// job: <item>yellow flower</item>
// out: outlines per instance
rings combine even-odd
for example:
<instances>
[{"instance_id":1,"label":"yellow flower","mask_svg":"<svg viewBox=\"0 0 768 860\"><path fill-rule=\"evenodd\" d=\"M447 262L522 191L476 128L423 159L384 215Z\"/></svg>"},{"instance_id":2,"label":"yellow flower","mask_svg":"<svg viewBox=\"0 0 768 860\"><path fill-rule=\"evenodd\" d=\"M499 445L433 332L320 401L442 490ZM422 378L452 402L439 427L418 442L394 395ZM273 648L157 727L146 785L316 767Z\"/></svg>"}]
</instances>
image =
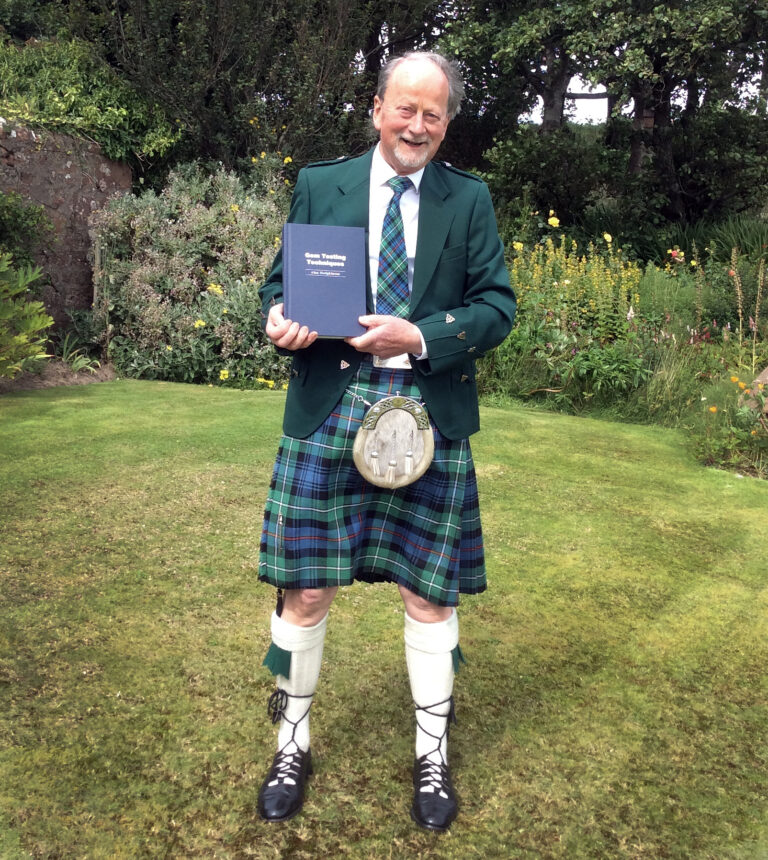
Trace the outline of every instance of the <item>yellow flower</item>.
<instances>
[{"instance_id":1,"label":"yellow flower","mask_svg":"<svg viewBox=\"0 0 768 860\"><path fill-rule=\"evenodd\" d=\"M238 204L232 204L230 207L231 211L236 212L238 212L240 208Z\"/></svg>"},{"instance_id":2,"label":"yellow flower","mask_svg":"<svg viewBox=\"0 0 768 860\"><path fill-rule=\"evenodd\" d=\"M269 194L270 194L274 195L275 193L274 189L269 189Z\"/></svg>"},{"instance_id":3,"label":"yellow flower","mask_svg":"<svg viewBox=\"0 0 768 860\"><path fill-rule=\"evenodd\" d=\"M518 252L522 252L524 249L524 245L523 243L519 241L515 241L514 243L513 241L513 246L514 250Z\"/></svg>"},{"instance_id":4,"label":"yellow flower","mask_svg":"<svg viewBox=\"0 0 768 860\"><path fill-rule=\"evenodd\" d=\"M287 179L285 179L284 182L285 185L288 186L290 185L290 181Z\"/></svg>"},{"instance_id":5,"label":"yellow flower","mask_svg":"<svg viewBox=\"0 0 768 860\"><path fill-rule=\"evenodd\" d=\"M549 217L547 222L551 227L556 228L560 226L560 222L558 218L553 215Z\"/></svg>"},{"instance_id":6,"label":"yellow flower","mask_svg":"<svg viewBox=\"0 0 768 860\"><path fill-rule=\"evenodd\" d=\"M275 382L271 380L260 377L256 380L261 384L265 385L270 389L274 388Z\"/></svg>"},{"instance_id":7,"label":"yellow flower","mask_svg":"<svg viewBox=\"0 0 768 860\"><path fill-rule=\"evenodd\" d=\"M764 387L764 383L758 383L758 391L763 391L765 386Z\"/></svg>"},{"instance_id":8,"label":"yellow flower","mask_svg":"<svg viewBox=\"0 0 768 860\"><path fill-rule=\"evenodd\" d=\"M254 156L253 155L251 159L252 163L256 163L257 161L256 157Z\"/></svg>"},{"instance_id":9,"label":"yellow flower","mask_svg":"<svg viewBox=\"0 0 768 860\"><path fill-rule=\"evenodd\" d=\"M197 329L204 327L205 327L206 323L205 321L201 319L197 319L194 324L194 328Z\"/></svg>"},{"instance_id":10,"label":"yellow flower","mask_svg":"<svg viewBox=\"0 0 768 860\"><path fill-rule=\"evenodd\" d=\"M696 260L691 260L690 262L690 266L692 267L696 267L698 264Z\"/></svg>"},{"instance_id":11,"label":"yellow flower","mask_svg":"<svg viewBox=\"0 0 768 860\"><path fill-rule=\"evenodd\" d=\"M549 212L549 217L555 216L555 211L552 209L550 209Z\"/></svg>"},{"instance_id":12,"label":"yellow flower","mask_svg":"<svg viewBox=\"0 0 768 860\"><path fill-rule=\"evenodd\" d=\"M742 382L738 382L738 387L742 390L746 389L747 386L746 383Z\"/></svg>"},{"instance_id":13,"label":"yellow flower","mask_svg":"<svg viewBox=\"0 0 768 860\"><path fill-rule=\"evenodd\" d=\"M221 285L214 283L210 283L207 288L207 291L214 294L219 296L223 295L223 289Z\"/></svg>"},{"instance_id":14,"label":"yellow flower","mask_svg":"<svg viewBox=\"0 0 768 860\"><path fill-rule=\"evenodd\" d=\"M292 163L292 159L290 156L286 156L283 160L285 165L286 164Z\"/></svg>"},{"instance_id":15,"label":"yellow flower","mask_svg":"<svg viewBox=\"0 0 768 860\"><path fill-rule=\"evenodd\" d=\"M173 349L173 347L169 345L166 346L166 351L172 351Z\"/></svg>"},{"instance_id":16,"label":"yellow flower","mask_svg":"<svg viewBox=\"0 0 768 860\"><path fill-rule=\"evenodd\" d=\"M260 154L260 158L263 159L266 157L266 152L264 151L263 150Z\"/></svg>"},{"instance_id":17,"label":"yellow flower","mask_svg":"<svg viewBox=\"0 0 768 860\"><path fill-rule=\"evenodd\" d=\"M715 405L709 407L709 412L715 414L713 413L717 413L718 409L719 408Z\"/></svg>"},{"instance_id":18,"label":"yellow flower","mask_svg":"<svg viewBox=\"0 0 768 860\"><path fill-rule=\"evenodd\" d=\"M603 237L606 242L606 243L611 244L612 242L612 237L610 233L606 232L603 235Z\"/></svg>"},{"instance_id":19,"label":"yellow flower","mask_svg":"<svg viewBox=\"0 0 768 860\"><path fill-rule=\"evenodd\" d=\"M738 376L733 376L733 374L730 378L730 381L733 383L738 383L739 381L739 380Z\"/></svg>"},{"instance_id":20,"label":"yellow flower","mask_svg":"<svg viewBox=\"0 0 768 860\"><path fill-rule=\"evenodd\" d=\"M226 369L224 369L220 371L219 378L223 381L228 379L229 377L229 371Z\"/></svg>"},{"instance_id":21,"label":"yellow flower","mask_svg":"<svg viewBox=\"0 0 768 860\"><path fill-rule=\"evenodd\" d=\"M229 309L225 308L222 310L222 314L228 314L228 310Z\"/></svg>"}]
</instances>

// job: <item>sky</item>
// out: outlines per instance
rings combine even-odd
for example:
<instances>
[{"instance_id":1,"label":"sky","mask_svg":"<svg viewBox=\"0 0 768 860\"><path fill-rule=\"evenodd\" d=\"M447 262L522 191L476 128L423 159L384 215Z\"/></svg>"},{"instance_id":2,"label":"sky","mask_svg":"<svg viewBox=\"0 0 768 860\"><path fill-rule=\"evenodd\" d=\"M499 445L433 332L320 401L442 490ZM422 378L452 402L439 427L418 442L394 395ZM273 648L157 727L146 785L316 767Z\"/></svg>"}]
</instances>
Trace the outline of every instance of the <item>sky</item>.
<instances>
[{"instance_id":1,"label":"sky","mask_svg":"<svg viewBox=\"0 0 768 860\"><path fill-rule=\"evenodd\" d=\"M578 123L600 123L605 121L607 112L607 103L605 99L581 99L568 101L567 105L575 105L574 121ZM594 90L585 82L575 76L571 81L568 88L570 92L598 92L603 90L598 89ZM537 123L541 121L541 110L540 106L524 118Z\"/></svg>"}]
</instances>

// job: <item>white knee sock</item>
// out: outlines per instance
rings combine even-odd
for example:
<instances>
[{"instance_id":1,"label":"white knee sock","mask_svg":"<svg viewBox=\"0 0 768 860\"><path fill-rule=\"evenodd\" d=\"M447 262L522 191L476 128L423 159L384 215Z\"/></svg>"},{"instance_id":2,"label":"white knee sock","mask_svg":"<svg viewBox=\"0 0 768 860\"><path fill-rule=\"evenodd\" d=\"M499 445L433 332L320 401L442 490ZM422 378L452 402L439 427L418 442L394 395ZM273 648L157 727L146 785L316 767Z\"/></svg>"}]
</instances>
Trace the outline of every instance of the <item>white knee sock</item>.
<instances>
[{"instance_id":1,"label":"white knee sock","mask_svg":"<svg viewBox=\"0 0 768 860\"><path fill-rule=\"evenodd\" d=\"M459 632L457 613L455 609L446 621L431 623L418 622L405 613L405 627L404 631L406 658L413 700L416 706L416 717L417 723L415 753L417 759L427 754L429 759L435 763L447 762L447 723L450 712L454 678L453 651L458 644Z\"/></svg>"},{"instance_id":2,"label":"white knee sock","mask_svg":"<svg viewBox=\"0 0 768 860\"><path fill-rule=\"evenodd\" d=\"M273 613L271 621L272 640L278 647L291 652L290 678L277 674L276 679L278 688L288 694L278 734L278 749L291 753L296 751L293 745L306 752L310 745L309 722L309 711L319 678L328 614L313 627L301 627L290 623Z\"/></svg>"}]
</instances>

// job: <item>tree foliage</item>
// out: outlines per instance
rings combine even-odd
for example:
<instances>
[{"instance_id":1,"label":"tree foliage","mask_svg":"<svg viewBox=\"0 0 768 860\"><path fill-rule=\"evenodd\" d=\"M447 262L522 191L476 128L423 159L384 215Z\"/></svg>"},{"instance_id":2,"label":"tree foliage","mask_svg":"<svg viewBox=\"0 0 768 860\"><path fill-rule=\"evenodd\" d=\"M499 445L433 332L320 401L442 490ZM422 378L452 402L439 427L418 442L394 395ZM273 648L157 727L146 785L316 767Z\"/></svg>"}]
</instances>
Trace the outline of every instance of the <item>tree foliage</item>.
<instances>
[{"instance_id":1,"label":"tree foliage","mask_svg":"<svg viewBox=\"0 0 768 860\"><path fill-rule=\"evenodd\" d=\"M442 156L464 168L485 170L509 210L556 208L564 226L585 230L600 227L603 216L634 237L667 223L684 225L755 208L768 175L768 5L762 0L559 0L407 0L394 4L375 0L298 0L290 6L273 0L77 0L53 4L38 0L0 0L0 25L13 40L18 54L34 56L38 38L79 48L94 62L93 89L60 65L52 67L67 84L59 88L44 69L24 103L44 105L51 116L74 97L89 100L89 134L117 140L159 158L161 145L176 140L155 171L190 158L212 158L232 167L265 150L290 157L293 165L363 151L373 139L368 116L379 68L388 56L414 48L437 47L459 60L467 83L467 98L443 146ZM575 95L569 90L576 75L607 92L606 122L601 134L585 134L568 127ZM101 77L105 69L126 88L125 95L111 101ZM520 120L539 100L543 119L534 131ZM170 122L158 138L159 117ZM129 119L119 115L121 98Z\"/></svg>"}]
</instances>

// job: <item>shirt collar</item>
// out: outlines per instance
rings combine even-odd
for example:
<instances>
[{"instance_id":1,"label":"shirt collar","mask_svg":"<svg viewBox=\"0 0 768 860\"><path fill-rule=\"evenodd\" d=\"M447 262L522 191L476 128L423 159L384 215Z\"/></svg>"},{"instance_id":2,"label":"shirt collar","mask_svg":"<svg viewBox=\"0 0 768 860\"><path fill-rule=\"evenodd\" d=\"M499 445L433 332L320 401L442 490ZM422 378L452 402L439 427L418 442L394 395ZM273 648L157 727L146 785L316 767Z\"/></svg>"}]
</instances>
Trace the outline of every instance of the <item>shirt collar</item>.
<instances>
[{"instance_id":1,"label":"shirt collar","mask_svg":"<svg viewBox=\"0 0 768 860\"><path fill-rule=\"evenodd\" d=\"M371 166L370 180L372 188L385 185L392 177L398 175L394 169L387 163L380 151L380 143L378 143L374 151ZM412 182L417 193L419 192L420 183L423 177L425 168L423 167L415 172L407 175Z\"/></svg>"}]
</instances>

